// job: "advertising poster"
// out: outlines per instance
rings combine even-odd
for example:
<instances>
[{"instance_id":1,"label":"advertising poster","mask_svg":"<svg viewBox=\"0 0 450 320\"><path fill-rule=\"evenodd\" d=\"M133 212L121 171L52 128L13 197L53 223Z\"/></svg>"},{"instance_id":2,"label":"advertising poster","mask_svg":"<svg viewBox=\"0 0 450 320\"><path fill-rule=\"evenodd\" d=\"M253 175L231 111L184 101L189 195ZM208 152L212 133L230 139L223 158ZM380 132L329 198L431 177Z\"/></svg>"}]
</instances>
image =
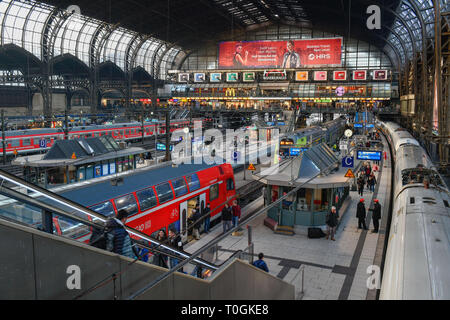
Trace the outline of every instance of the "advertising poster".
<instances>
[{"instance_id":1,"label":"advertising poster","mask_svg":"<svg viewBox=\"0 0 450 320\"><path fill-rule=\"evenodd\" d=\"M194 73L194 82L200 83L205 82L205 73Z\"/></svg>"},{"instance_id":2,"label":"advertising poster","mask_svg":"<svg viewBox=\"0 0 450 320\"><path fill-rule=\"evenodd\" d=\"M189 73L179 73L178 76L178 82L183 82L187 83L189 80Z\"/></svg>"},{"instance_id":3,"label":"advertising poster","mask_svg":"<svg viewBox=\"0 0 450 320\"><path fill-rule=\"evenodd\" d=\"M314 80L317 81L326 81L327 79L327 71L315 71L314 74Z\"/></svg>"},{"instance_id":4,"label":"advertising poster","mask_svg":"<svg viewBox=\"0 0 450 320\"><path fill-rule=\"evenodd\" d=\"M211 73L210 76L210 82L221 82L222 78L222 74L220 73Z\"/></svg>"},{"instance_id":5,"label":"advertising poster","mask_svg":"<svg viewBox=\"0 0 450 320\"><path fill-rule=\"evenodd\" d=\"M94 169L94 175L97 179L97 177L101 177L102 175L102 166L100 165L96 165Z\"/></svg>"},{"instance_id":6,"label":"advertising poster","mask_svg":"<svg viewBox=\"0 0 450 320\"><path fill-rule=\"evenodd\" d=\"M226 81L229 82L237 82L238 80L238 73L227 73L226 76Z\"/></svg>"},{"instance_id":7,"label":"advertising poster","mask_svg":"<svg viewBox=\"0 0 450 320\"><path fill-rule=\"evenodd\" d=\"M244 72L243 75L243 82L254 82L255 80L255 73L253 72Z\"/></svg>"},{"instance_id":8,"label":"advertising poster","mask_svg":"<svg viewBox=\"0 0 450 320\"><path fill-rule=\"evenodd\" d=\"M295 76L295 80L298 81L308 81L308 71L297 71Z\"/></svg>"},{"instance_id":9,"label":"advertising poster","mask_svg":"<svg viewBox=\"0 0 450 320\"><path fill-rule=\"evenodd\" d=\"M387 80L387 70L374 70L373 76L373 80Z\"/></svg>"},{"instance_id":10,"label":"advertising poster","mask_svg":"<svg viewBox=\"0 0 450 320\"><path fill-rule=\"evenodd\" d=\"M327 38L321 39L286 40L282 41L247 41L243 42L233 41L223 42L219 43L219 53L218 64L219 68L234 68L238 69L245 68L284 68L289 69L305 67L332 66L341 66L342 38Z\"/></svg>"},{"instance_id":11,"label":"advertising poster","mask_svg":"<svg viewBox=\"0 0 450 320\"><path fill-rule=\"evenodd\" d=\"M353 80L366 80L367 76L367 71L365 70L356 70L354 71L353 72Z\"/></svg>"},{"instance_id":12,"label":"advertising poster","mask_svg":"<svg viewBox=\"0 0 450 320\"><path fill-rule=\"evenodd\" d=\"M334 71L333 74L333 80L338 81L343 81L347 79L347 72L345 71Z\"/></svg>"}]
</instances>

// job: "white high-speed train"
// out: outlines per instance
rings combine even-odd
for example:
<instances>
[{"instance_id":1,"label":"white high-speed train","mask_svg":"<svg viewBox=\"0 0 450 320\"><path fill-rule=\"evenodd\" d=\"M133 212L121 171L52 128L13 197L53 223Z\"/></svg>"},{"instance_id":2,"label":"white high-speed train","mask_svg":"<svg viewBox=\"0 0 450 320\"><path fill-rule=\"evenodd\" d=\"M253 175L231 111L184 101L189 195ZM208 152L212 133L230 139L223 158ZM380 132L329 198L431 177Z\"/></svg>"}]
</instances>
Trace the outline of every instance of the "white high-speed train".
<instances>
[{"instance_id":1,"label":"white high-speed train","mask_svg":"<svg viewBox=\"0 0 450 320\"><path fill-rule=\"evenodd\" d=\"M421 300L450 299L450 198L449 191L427 154L414 137L404 129L394 123L381 123L381 127L392 147L395 161L393 204L392 217L380 294L380 299Z\"/></svg>"}]
</instances>

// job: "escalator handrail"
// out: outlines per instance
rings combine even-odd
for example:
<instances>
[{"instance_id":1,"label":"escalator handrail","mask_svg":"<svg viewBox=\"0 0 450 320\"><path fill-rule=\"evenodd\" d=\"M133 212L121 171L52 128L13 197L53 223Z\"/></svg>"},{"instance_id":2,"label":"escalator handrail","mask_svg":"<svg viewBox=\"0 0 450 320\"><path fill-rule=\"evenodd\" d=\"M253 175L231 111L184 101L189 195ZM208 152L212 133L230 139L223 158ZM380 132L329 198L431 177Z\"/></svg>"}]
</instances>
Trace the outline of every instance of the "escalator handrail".
<instances>
[{"instance_id":1,"label":"escalator handrail","mask_svg":"<svg viewBox=\"0 0 450 320\"><path fill-rule=\"evenodd\" d=\"M72 201L50 191L39 186L30 183L22 179L8 173L0 169L0 179L6 180L14 184L20 185L20 186L39 194L46 198L64 205L89 216L98 219L105 224L107 218L96 212L88 208L86 208ZM143 239L159 247L163 248L184 258L189 258L190 255L166 245L163 244L153 239L148 235L138 231L125 225L125 228L128 233ZM198 263L211 270L217 270L217 266L200 260L195 257L194 262Z\"/></svg>"}]
</instances>

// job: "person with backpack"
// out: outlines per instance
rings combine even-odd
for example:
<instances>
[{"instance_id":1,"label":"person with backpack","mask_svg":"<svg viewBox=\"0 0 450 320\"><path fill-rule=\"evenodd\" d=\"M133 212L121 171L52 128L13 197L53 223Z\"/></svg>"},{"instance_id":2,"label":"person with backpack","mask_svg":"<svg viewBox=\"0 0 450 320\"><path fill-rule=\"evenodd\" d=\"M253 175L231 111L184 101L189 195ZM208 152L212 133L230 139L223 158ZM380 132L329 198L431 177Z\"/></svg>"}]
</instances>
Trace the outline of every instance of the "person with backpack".
<instances>
[{"instance_id":1,"label":"person with backpack","mask_svg":"<svg viewBox=\"0 0 450 320\"><path fill-rule=\"evenodd\" d=\"M200 211L199 206L197 203L195 207L193 210L192 220L193 224L193 237L197 240L201 239L200 238L199 227L201 214Z\"/></svg>"},{"instance_id":2,"label":"person with backpack","mask_svg":"<svg viewBox=\"0 0 450 320\"><path fill-rule=\"evenodd\" d=\"M181 238L181 236L176 234L176 230L174 229L170 229L169 232L169 243L171 247L178 250L178 251L182 251L183 249L183 244ZM179 264L179 259L174 257L170 257L169 259L170 263L170 267L173 268L178 264ZM183 272L183 268L182 268L178 271Z\"/></svg>"},{"instance_id":3,"label":"person with backpack","mask_svg":"<svg viewBox=\"0 0 450 320\"><path fill-rule=\"evenodd\" d=\"M365 182L363 174L362 176L361 174L357 181L358 189L358 194L361 196L363 196Z\"/></svg>"},{"instance_id":4,"label":"person with backpack","mask_svg":"<svg viewBox=\"0 0 450 320\"><path fill-rule=\"evenodd\" d=\"M264 254L263 253L259 253L258 256L258 260L257 260L253 262L253 266L254 266L264 271L269 272L269 270L266 263L263 259L264 258Z\"/></svg>"},{"instance_id":5,"label":"person with backpack","mask_svg":"<svg viewBox=\"0 0 450 320\"><path fill-rule=\"evenodd\" d=\"M336 211L336 207L334 206L332 206L331 210L327 215L326 217L327 233L326 239L329 240L328 239L331 234L331 240L334 241L335 241L334 235L335 235L337 225L338 221L338 215Z\"/></svg>"},{"instance_id":6,"label":"person with backpack","mask_svg":"<svg viewBox=\"0 0 450 320\"><path fill-rule=\"evenodd\" d=\"M122 209L118 211L117 218L113 217L108 218L106 224L109 231L107 234L106 243L106 250L129 257L133 259L137 259L137 249L135 248L129 235L125 228L125 224L127 219L128 213L126 210Z\"/></svg>"},{"instance_id":7,"label":"person with backpack","mask_svg":"<svg viewBox=\"0 0 450 320\"><path fill-rule=\"evenodd\" d=\"M161 252L153 251L153 264L166 268L168 268L168 259L167 255L166 255ZM166 243L167 239L166 233L164 229L160 229L157 235L156 240L161 243ZM158 246L154 245L155 248L158 248Z\"/></svg>"}]
</instances>

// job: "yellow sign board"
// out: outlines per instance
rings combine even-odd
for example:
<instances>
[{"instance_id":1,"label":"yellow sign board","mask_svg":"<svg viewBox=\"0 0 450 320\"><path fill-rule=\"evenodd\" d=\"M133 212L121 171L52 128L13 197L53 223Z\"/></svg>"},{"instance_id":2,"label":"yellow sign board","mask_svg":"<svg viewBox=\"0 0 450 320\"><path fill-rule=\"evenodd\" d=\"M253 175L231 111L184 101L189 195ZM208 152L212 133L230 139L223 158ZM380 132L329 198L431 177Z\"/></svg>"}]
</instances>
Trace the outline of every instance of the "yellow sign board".
<instances>
[{"instance_id":1,"label":"yellow sign board","mask_svg":"<svg viewBox=\"0 0 450 320\"><path fill-rule=\"evenodd\" d=\"M75 152L74 151L71 157L73 159L77 159L76 154L75 156Z\"/></svg>"},{"instance_id":2,"label":"yellow sign board","mask_svg":"<svg viewBox=\"0 0 450 320\"><path fill-rule=\"evenodd\" d=\"M17 149L14 149L13 154L16 155L18 154Z\"/></svg>"},{"instance_id":3,"label":"yellow sign board","mask_svg":"<svg viewBox=\"0 0 450 320\"><path fill-rule=\"evenodd\" d=\"M348 170L344 177L351 178L355 178L353 171L350 169L348 169Z\"/></svg>"},{"instance_id":4,"label":"yellow sign board","mask_svg":"<svg viewBox=\"0 0 450 320\"><path fill-rule=\"evenodd\" d=\"M252 164L250 164L248 168L248 170L254 171L255 170L256 170L255 166Z\"/></svg>"}]
</instances>

